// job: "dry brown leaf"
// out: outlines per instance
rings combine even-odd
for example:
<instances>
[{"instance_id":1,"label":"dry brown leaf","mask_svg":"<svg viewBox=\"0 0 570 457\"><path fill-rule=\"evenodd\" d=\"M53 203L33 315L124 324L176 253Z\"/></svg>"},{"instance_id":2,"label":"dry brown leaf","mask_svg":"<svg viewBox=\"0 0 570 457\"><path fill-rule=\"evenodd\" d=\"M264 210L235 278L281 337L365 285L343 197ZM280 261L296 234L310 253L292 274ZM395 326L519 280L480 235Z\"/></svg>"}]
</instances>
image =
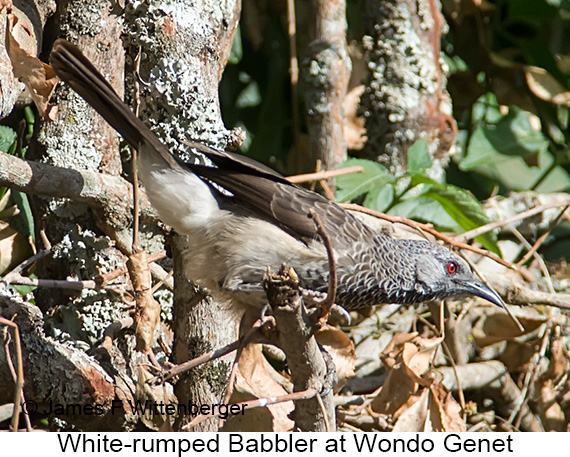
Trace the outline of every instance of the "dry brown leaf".
<instances>
[{"instance_id":1,"label":"dry brown leaf","mask_svg":"<svg viewBox=\"0 0 570 457\"><path fill-rule=\"evenodd\" d=\"M536 408L544 427L545 431L565 431L566 425L565 415L563 410L557 399L558 396L555 383L552 379L547 379L541 381L538 385L538 399L536 399L537 406Z\"/></svg>"},{"instance_id":2,"label":"dry brown leaf","mask_svg":"<svg viewBox=\"0 0 570 457\"><path fill-rule=\"evenodd\" d=\"M503 351L500 354L499 360L504 363L510 373L519 373L527 369L536 351L537 340L533 338L533 340L521 342L517 341L507 341Z\"/></svg>"},{"instance_id":3,"label":"dry brown leaf","mask_svg":"<svg viewBox=\"0 0 570 457\"><path fill-rule=\"evenodd\" d=\"M537 381L535 390L538 392L539 398L536 402L538 412L546 431L565 431L566 425L565 414L560 404L558 384L568 374L569 368L569 361L564 346L564 342L562 338L558 338L551 343L551 355L548 369Z\"/></svg>"},{"instance_id":4,"label":"dry brown leaf","mask_svg":"<svg viewBox=\"0 0 570 457\"><path fill-rule=\"evenodd\" d=\"M414 381L428 387L431 383L431 380L424 377L428 373L434 352L442 342L442 338L424 338L418 336L411 341L404 344L402 355L402 360L407 369L410 376Z\"/></svg>"},{"instance_id":5,"label":"dry brown leaf","mask_svg":"<svg viewBox=\"0 0 570 457\"><path fill-rule=\"evenodd\" d=\"M449 391L441 384L437 383L433 383L430 387L423 390L421 394L412 396L407 406L398 412L398 418L393 430L395 432L427 432L434 431L457 432L466 431L465 423L461 415L461 407L455 400Z\"/></svg>"},{"instance_id":6,"label":"dry brown leaf","mask_svg":"<svg viewBox=\"0 0 570 457\"><path fill-rule=\"evenodd\" d=\"M397 362L397 359L402 351L403 345L406 342L411 341L419 335L415 332L409 333L395 333L391 341L385 348L380 356L381 360L388 369L392 369Z\"/></svg>"},{"instance_id":7,"label":"dry brown leaf","mask_svg":"<svg viewBox=\"0 0 570 457\"><path fill-rule=\"evenodd\" d=\"M439 383L433 383L430 387L430 417L433 430L448 432L462 432L466 431L466 425L462 415L462 410L459 404L443 384ZM437 406L437 410L433 409Z\"/></svg>"},{"instance_id":8,"label":"dry brown leaf","mask_svg":"<svg viewBox=\"0 0 570 457\"><path fill-rule=\"evenodd\" d=\"M410 377L406 369L402 364L390 371L378 395L371 402L370 407L373 412L381 414L393 415L405 405L407 405L410 398L417 390L418 385Z\"/></svg>"},{"instance_id":9,"label":"dry brown leaf","mask_svg":"<svg viewBox=\"0 0 570 457\"><path fill-rule=\"evenodd\" d=\"M127 263L127 267L133 287L136 303L136 309L133 317L137 346L137 350L147 353L151 347L155 331L160 321L160 315L161 309L159 304L154 298L152 294L151 277L147 254L144 250L130 255Z\"/></svg>"},{"instance_id":10,"label":"dry brown leaf","mask_svg":"<svg viewBox=\"0 0 570 457\"><path fill-rule=\"evenodd\" d=\"M372 401L370 406L371 412L392 415L397 417L403 414L416 404L419 398L417 394L418 385L430 386L433 380L428 376L434 352L441 343L441 338L424 338L415 333L396 333L381 355L381 359L390 372L378 395Z\"/></svg>"},{"instance_id":11,"label":"dry brown leaf","mask_svg":"<svg viewBox=\"0 0 570 457\"><path fill-rule=\"evenodd\" d=\"M565 376L569 374L570 364L568 358L568 354L565 349L564 341L561 337L551 342L551 356L548 370L546 372L543 376L544 379L551 379L557 383Z\"/></svg>"},{"instance_id":12,"label":"dry brown leaf","mask_svg":"<svg viewBox=\"0 0 570 457\"><path fill-rule=\"evenodd\" d=\"M373 412L383 414L399 414L410 407L411 403L416 401L414 395L417 391L419 383L423 385L429 385L432 381L423 377L428 371L432 352L435 347L434 340L419 337L417 333L397 333L381 354L381 358L386 367L390 371L386 380L379 393L372 401L370 407Z\"/></svg>"},{"instance_id":13,"label":"dry brown leaf","mask_svg":"<svg viewBox=\"0 0 570 457\"><path fill-rule=\"evenodd\" d=\"M33 254L31 246L28 238L16 230L7 222L0 220L0 276L26 259Z\"/></svg>"},{"instance_id":14,"label":"dry brown leaf","mask_svg":"<svg viewBox=\"0 0 570 457\"><path fill-rule=\"evenodd\" d=\"M355 376L355 366L356 358L354 345L342 330L325 324L315 335L317 340L331 356L335 365L338 380L334 390L338 392L343 385L350 379Z\"/></svg>"},{"instance_id":15,"label":"dry brown leaf","mask_svg":"<svg viewBox=\"0 0 570 457\"><path fill-rule=\"evenodd\" d=\"M275 371L262 354L261 345L255 344L249 344L243 351L239 360L235 386L230 401L232 403L257 399L282 396L288 393L281 385L288 382ZM280 432L292 430L294 423L288 417L294 408L293 401L273 404L266 407L246 410L244 415L232 416L225 424L222 430L227 431Z\"/></svg>"},{"instance_id":16,"label":"dry brown leaf","mask_svg":"<svg viewBox=\"0 0 570 457\"><path fill-rule=\"evenodd\" d=\"M149 404L160 404L177 406L179 402L168 384L153 385L146 382L152 375L140 364L137 373L137 382L135 388L135 401L139 401L141 406L138 411L140 420L151 430L168 430L176 419L176 415L170 414L160 408L155 409L150 407L144 407L146 402ZM136 405L130 405L131 408Z\"/></svg>"},{"instance_id":17,"label":"dry brown leaf","mask_svg":"<svg viewBox=\"0 0 570 457\"><path fill-rule=\"evenodd\" d=\"M9 14L7 19L8 21L8 30L6 44L6 48L12 63L14 75L24 83L30 92L33 100L38 110L41 117L45 120L54 119L56 112L54 105L49 105L49 100L58 80L51 66L43 63L36 56L30 52L30 46L25 44L27 41L33 41L33 30L23 25L14 14Z\"/></svg>"},{"instance_id":18,"label":"dry brown leaf","mask_svg":"<svg viewBox=\"0 0 570 457\"><path fill-rule=\"evenodd\" d=\"M525 314L517 314L516 316L524 327L524 332L521 332L509 316L500 309L489 311L478 320L473 328L472 334L477 344L480 348L502 341L511 340L525 334L531 333L546 321L546 317L529 308L522 310Z\"/></svg>"},{"instance_id":19,"label":"dry brown leaf","mask_svg":"<svg viewBox=\"0 0 570 457\"><path fill-rule=\"evenodd\" d=\"M414 402L406 409L401 412L396 423L395 424L393 430L395 432L417 432L424 431L427 417L429 394L429 389L425 389L420 395L414 395Z\"/></svg>"}]
</instances>

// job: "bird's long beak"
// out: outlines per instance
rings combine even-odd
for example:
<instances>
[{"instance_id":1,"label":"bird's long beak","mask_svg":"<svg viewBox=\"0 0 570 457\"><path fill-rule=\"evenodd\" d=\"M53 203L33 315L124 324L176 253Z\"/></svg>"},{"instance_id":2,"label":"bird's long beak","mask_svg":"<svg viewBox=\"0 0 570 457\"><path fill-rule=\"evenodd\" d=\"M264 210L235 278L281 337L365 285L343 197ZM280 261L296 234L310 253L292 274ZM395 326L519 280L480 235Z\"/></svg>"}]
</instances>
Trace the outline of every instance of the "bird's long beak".
<instances>
[{"instance_id":1,"label":"bird's long beak","mask_svg":"<svg viewBox=\"0 0 570 457\"><path fill-rule=\"evenodd\" d=\"M478 281L473 281L461 284L462 288L466 294L477 296L486 300L500 307L504 308L505 304L501 298L495 291L491 289L482 282Z\"/></svg>"}]
</instances>

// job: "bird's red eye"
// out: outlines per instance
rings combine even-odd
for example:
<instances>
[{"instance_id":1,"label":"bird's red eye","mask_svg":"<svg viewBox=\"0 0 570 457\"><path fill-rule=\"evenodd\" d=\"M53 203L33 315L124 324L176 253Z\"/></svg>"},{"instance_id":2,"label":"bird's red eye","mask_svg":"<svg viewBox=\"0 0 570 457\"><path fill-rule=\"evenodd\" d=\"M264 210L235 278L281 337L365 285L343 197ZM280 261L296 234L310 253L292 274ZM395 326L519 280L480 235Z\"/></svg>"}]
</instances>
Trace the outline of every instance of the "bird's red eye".
<instances>
[{"instance_id":1,"label":"bird's red eye","mask_svg":"<svg viewBox=\"0 0 570 457\"><path fill-rule=\"evenodd\" d=\"M449 274L453 274L456 273L457 269L457 265L453 262L449 262L446 267Z\"/></svg>"}]
</instances>

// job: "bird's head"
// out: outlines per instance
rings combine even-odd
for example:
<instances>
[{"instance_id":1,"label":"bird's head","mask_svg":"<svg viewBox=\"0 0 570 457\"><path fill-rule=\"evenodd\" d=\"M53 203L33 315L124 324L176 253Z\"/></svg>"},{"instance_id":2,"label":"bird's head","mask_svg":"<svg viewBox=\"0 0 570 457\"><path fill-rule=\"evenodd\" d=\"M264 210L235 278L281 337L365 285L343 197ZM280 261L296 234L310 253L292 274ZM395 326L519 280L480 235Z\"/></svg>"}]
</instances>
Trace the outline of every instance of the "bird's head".
<instances>
[{"instance_id":1,"label":"bird's head","mask_svg":"<svg viewBox=\"0 0 570 457\"><path fill-rule=\"evenodd\" d=\"M475 275L466 261L451 251L440 246L426 242L416 242L417 253L416 274L417 286L432 299L440 299L465 296L476 296L484 299L500 307L504 307L504 303L498 294L487 286Z\"/></svg>"}]
</instances>

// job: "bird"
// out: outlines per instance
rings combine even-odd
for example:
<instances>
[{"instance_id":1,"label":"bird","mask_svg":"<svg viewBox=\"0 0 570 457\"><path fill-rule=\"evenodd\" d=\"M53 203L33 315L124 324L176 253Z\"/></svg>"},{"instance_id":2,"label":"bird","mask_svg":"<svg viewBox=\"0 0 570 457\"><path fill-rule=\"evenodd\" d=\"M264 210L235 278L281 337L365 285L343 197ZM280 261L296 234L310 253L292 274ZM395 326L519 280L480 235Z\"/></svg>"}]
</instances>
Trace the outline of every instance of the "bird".
<instances>
[{"instance_id":1,"label":"bird","mask_svg":"<svg viewBox=\"0 0 570 457\"><path fill-rule=\"evenodd\" d=\"M432 300L476 296L501 307L505 306L500 296L475 275L467 262L451 250L426 240L398 239L375 230L336 203L315 192L293 184L272 169L243 155L214 149L202 144L195 147L212 163L187 163L172 154L153 132L120 98L108 82L74 44L60 39L55 42L49 60L57 75L79 94L89 104L139 153L139 174L149 199L161 220L182 235L188 235L191 258L188 267L189 277L219 298L246 306L263 306L267 299L261 283L268 266L275 271L285 264L293 268L303 289L325 293L328 285L329 267L326 249L317 233L314 222L307 215L310 209L316 213L330 239L336 264L338 280L335 303L348 311L386 304L412 305Z\"/></svg>"}]
</instances>

